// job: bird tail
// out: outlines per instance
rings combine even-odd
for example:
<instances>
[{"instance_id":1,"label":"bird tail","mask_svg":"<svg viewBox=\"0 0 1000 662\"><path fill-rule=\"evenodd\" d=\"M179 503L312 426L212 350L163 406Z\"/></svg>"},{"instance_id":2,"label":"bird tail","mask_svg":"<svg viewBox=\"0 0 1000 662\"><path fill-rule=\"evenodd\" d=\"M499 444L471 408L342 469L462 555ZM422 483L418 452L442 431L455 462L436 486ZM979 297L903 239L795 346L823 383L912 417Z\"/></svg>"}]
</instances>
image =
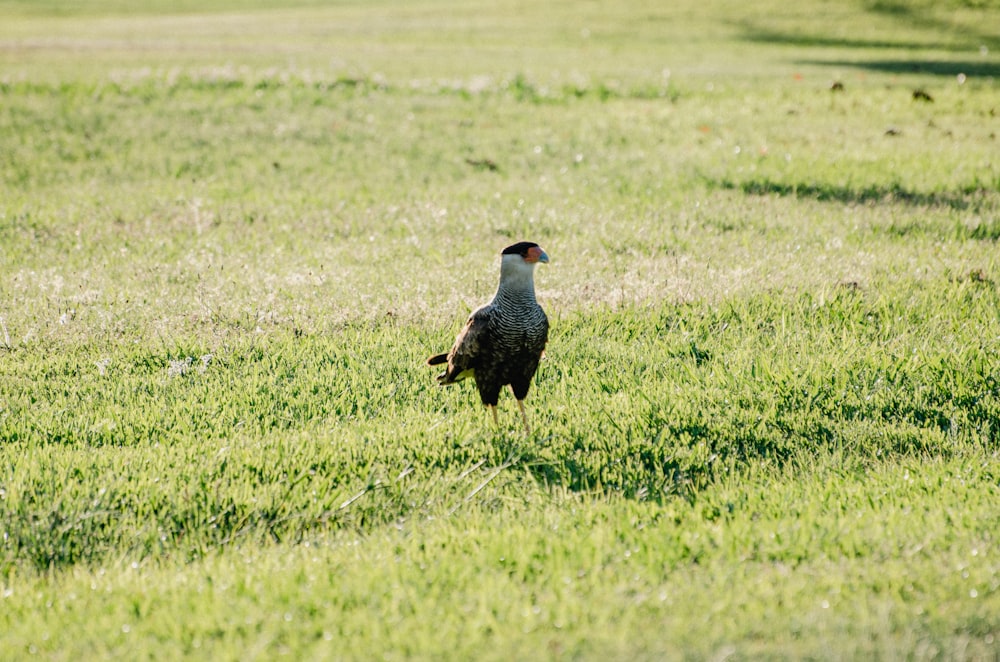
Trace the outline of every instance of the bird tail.
<instances>
[{"instance_id":1,"label":"bird tail","mask_svg":"<svg viewBox=\"0 0 1000 662\"><path fill-rule=\"evenodd\" d=\"M441 386L455 383L469 377L473 377L475 373L474 369L470 368L454 373L450 373L451 366L450 365L442 372L435 377ZM427 361L427 365L435 365L448 363L448 353L443 353L430 357Z\"/></svg>"}]
</instances>

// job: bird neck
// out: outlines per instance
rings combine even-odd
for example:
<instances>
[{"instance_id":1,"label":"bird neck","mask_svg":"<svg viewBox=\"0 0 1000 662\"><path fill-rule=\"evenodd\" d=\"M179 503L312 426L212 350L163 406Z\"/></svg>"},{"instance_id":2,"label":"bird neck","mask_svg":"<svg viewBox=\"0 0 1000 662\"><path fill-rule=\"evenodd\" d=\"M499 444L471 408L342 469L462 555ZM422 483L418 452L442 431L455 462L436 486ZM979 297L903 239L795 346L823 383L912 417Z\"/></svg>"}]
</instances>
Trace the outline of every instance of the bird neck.
<instances>
[{"instance_id":1,"label":"bird neck","mask_svg":"<svg viewBox=\"0 0 1000 662\"><path fill-rule=\"evenodd\" d=\"M511 263L504 261L501 265L501 274L498 289L494 301L501 301L536 302L533 277L534 273L534 265Z\"/></svg>"}]
</instances>

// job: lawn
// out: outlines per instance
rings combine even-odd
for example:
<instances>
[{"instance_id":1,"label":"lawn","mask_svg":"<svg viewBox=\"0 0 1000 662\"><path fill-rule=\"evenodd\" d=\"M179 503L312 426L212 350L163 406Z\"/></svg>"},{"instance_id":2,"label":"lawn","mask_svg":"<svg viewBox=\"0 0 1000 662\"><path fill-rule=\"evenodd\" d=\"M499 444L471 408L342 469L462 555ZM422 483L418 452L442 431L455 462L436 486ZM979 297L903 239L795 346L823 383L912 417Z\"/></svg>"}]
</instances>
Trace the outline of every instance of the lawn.
<instances>
[{"instance_id":1,"label":"lawn","mask_svg":"<svg viewBox=\"0 0 1000 662\"><path fill-rule=\"evenodd\" d=\"M0 1L0 657L56 659L839 659L994 660L1000 653L1000 41L997 2L656 2L254 1ZM497 430L469 384L439 389L424 359L447 348L468 313L494 292L501 248L522 239L538 241L552 258L536 272L537 295L553 324L547 352L527 401L534 432L525 437L510 393L502 395Z\"/></svg>"}]
</instances>

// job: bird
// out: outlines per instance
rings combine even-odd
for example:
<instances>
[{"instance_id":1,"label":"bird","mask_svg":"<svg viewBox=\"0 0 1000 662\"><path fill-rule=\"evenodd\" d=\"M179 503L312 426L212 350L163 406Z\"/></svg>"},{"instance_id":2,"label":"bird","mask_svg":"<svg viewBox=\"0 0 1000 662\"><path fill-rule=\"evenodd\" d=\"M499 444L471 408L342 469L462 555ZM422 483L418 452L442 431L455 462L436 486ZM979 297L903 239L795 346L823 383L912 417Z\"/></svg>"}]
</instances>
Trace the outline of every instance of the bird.
<instances>
[{"instance_id":1,"label":"bird","mask_svg":"<svg viewBox=\"0 0 1000 662\"><path fill-rule=\"evenodd\" d=\"M543 355L548 338L549 323L546 314L536 300L534 284L534 271L538 264L549 262L549 256L536 242L521 241L505 248L501 252L499 285L492 300L471 313L449 352L433 355L427 361L427 365L447 364L445 370L436 377L440 386L450 385L470 377L474 379L482 402L492 413L494 425L499 426L497 408L500 392L506 384L510 386L519 408L526 435L530 435L531 430L524 404L531 383Z\"/></svg>"}]
</instances>

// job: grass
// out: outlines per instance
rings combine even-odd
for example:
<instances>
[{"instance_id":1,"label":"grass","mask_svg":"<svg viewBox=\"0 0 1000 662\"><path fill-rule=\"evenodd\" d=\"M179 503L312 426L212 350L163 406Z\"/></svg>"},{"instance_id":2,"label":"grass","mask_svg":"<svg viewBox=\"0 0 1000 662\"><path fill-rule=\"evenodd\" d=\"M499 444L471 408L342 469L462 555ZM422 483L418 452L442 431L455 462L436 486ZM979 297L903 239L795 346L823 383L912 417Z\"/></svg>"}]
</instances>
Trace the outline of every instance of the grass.
<instances>
[{"instance_id":1,"label":"grass","mask_svg":"<svg viewBox=\"0 0 1000 662\"><path fill-rule=\"evenodd\" d=\"M460 5L440 0L411 3L130 3L0 2L0 459L0 644L8 657L555 659L851 658L994 659L1000 646L1000 566L997 561L1000 304L997 40L983 27L999 17L993 3L808 3L800 7L645 2ZM517 239L537 240L553 259L538 271L539 296L553 323L550 345L528 401L535 434L524 439L510 398L501 401L503 427L495 431L469 388L438 389L422 360L447 345L467 313L493 292L498 250Z\"/></svg>"}]
</instances>

